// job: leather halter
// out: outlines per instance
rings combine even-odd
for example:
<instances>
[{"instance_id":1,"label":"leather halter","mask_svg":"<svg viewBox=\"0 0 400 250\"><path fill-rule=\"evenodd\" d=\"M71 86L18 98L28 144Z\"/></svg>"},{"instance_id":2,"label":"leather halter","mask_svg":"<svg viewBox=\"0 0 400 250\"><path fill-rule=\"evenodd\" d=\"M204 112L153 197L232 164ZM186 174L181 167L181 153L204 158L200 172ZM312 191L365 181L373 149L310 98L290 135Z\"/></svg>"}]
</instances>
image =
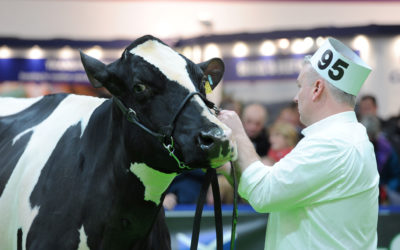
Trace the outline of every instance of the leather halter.
<instances>
[{"instance_id":1,"label":"leather halter","mask_svg":"<svg viewBox=\"0 0 400 250\"><path fill-rule=\"evenodd\" d=\"M205 103L209 108L214 110L218 114L219 110L214 103L206 99L206 97L201 93L196 91L188 94L181 103L178 108L175 112L170 121L168 125L162 128L162 132L156 132L147 127L140 122L135 111L131 108L127 108L121 100L115 96L113 96L114 101L120 109L128 121L136 125L142 129L146 132L155 137L163 144L164 148L168 151L170 156L175 159L180 169L184 169L185 168L190 169L184 162L180 161L178 157L174 153L175 150L174 145L173 135L175 127L175 123L178 117L188 102L193 96L198 95Z\"/></svg>"}]
</instances>

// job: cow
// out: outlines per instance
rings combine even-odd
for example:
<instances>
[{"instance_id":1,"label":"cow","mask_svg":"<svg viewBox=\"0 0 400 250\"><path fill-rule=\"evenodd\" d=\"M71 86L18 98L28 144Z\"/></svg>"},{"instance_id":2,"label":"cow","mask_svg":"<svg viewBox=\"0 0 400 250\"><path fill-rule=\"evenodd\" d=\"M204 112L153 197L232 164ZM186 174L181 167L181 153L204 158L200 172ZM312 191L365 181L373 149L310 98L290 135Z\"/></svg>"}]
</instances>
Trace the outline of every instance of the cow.
<instances>
[{"instance_id":1,"label":"cow","mask_svg":"<svg viewBox=\"0 0 400 250\"><path fill-rule=\"evenodd\" d=\"M162 203L167 188L175 176L182 172L200 168L216 168L235 157L236 149L228 128L215 117L205 96L205 84L214 88L222 78L224 67L222 59L216 58L196 64L155 37L148 35L137 39L124 50L121 57L110 64L106 64L81 52L81 61L90 82L94 87L104 87L111 93L112 98L101 98L62 93L27 99L7 98L0 99L0 248L6 250L82 250L86 249L117 250L157 248L148 243L150 237L159 244L160 249L169 249L157 237L165 234ZM159 231L150 232L156 220Z\"/></svg>"}]
</instances>

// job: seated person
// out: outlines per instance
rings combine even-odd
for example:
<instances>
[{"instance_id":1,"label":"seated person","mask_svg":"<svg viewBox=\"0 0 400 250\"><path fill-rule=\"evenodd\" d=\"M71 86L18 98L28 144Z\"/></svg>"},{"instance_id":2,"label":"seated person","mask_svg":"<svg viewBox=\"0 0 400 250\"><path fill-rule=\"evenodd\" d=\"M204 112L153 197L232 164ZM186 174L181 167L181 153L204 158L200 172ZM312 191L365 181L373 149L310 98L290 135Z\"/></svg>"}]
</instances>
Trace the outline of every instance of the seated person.
<instances>
[{"instance_id":1,"label":"seated person","mask_svg":"<svg viewBox=\"0 0 400 250\"><path fill-rule=\"evenodd\" d=\"M269 164L271 165L277 162L293 149L296 144L298 140L298 136L296 128L292 124L285 122L281 122L277 121L271 126L269 130L269 139L271 146L268 152L268 155L262 159L265 164Z\"/></svg>"},{"instance_id":2,"label":"seated person","mask_svg":"<svg viewBox=\"0 0 400 250\"><path fill-rule=\"evenodd\" d=\"M177 204L196 204L198 197L200 193L201 187L204 180L205 174L202 169L195 169L181 174L174 178L174 179L167 191L166 195L163 202L164 209L170 210L174 209Z\"/></svg>"},{"instance_id":3,"label":"seated person","mask_svg":"<svg viewBox=\"0 0 400 250\"><path fill-rule=\"evenodd\" d=\"M254 145L256 149L256 151L260 157L266 156L268 151L270 147L270 144L268 138L268 134L265 125L268 119L268 114L267 110L263 105L259 104L250 104L245 107L241 118L243 122L244 130L245 128L246 133Z\"/></svg>"}]
</instances>

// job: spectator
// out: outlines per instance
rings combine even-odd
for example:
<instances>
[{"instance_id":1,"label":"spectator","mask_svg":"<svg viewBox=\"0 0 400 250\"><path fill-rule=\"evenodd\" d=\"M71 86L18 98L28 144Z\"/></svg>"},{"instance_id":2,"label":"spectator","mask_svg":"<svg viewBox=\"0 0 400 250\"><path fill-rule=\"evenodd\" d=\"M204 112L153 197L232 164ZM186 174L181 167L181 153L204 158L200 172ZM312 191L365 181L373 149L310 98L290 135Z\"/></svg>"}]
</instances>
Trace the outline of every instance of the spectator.
<instances>
[{"instance_id":1,"label":"spectator","mask_svg":"<svg viewBox=\"0 0 400 250\"><path fill-rule=\"evenodd\" d=\"M279 161L282 158L292 150L298 141L298 137L297 132L295 128L292 124L286 122L278 121L271 126L269 130L269 134L270 148L266 159L263 159L263 162L272 164Z\"/></svg>"},{"instance_id":2,"label":"spectator","mask_svg":"<svg viewBox=\"0 0 400 250\"><path fill-rule=\"evenodd\" d=\"M400 165L399 158L396 152L386 137L381 131L379 119L374 115L364 115L361 120L361 123L366 127L369 138L372 143L373 144L377 162L378 171L380 175L380 184L379 182L380 195L379 199L381 204L390 203L392 204L397 203L397 196L400 196Z\"/></svg>"},{"instance_id":3,"label":"spectator","mask_svg":"<svg viewBox=\"0 0 400 250\"><path fill-rule=\"evenodd\" d=\"M358 112L358 117L360 121L364 116L371 115L376 116L379 120L381 127L384 123L384 121L378 115L378 107L376 98L372 95L363 95L360 99L360 100L357 106Z\"/></svg>"},{"instance_id":4,"label":"spectator","mask_svg":"<svg viewBox=\"0 0 400 250\"><path fill-rule=\"evenodd\" d=\"M281 121L291 123L296 129L299 139L302 138L301 131L304 127L300 120L300 116L298 111L298 107L296 103L294 102L288 106L283 108L280 112L276 120L277 121Z\"/></svg>"},{"instance_id":5,"label":"spectator","mask_svg":"<svg viewBox=\"0 0 400 250\"><path fill-rule=\"evenodd\" d=\"M177 204L196 204L198 197L200 193L201 187L204 180L205 173L201 169L191 170L192 171L185 172L175 177L168 190L163 202L163 206L168 210L174 209Z\"/></svg>"},{"instance_id":6,"label":"spectator","mask_svg":"<svg viewBox=\"0 0 400 250\"><path fill-rule=\"evenodd\" d=\"M270 144L268 138L268 134L265 125L268 119L268 114L267 110L263 105L259 104L250 104L245 107L243 111L242 117L243 125L247 135L250 139L254 145L256 149L256 151L260 157L266 156L268 151L270 147Z\"/></svg>"}]
</instances>

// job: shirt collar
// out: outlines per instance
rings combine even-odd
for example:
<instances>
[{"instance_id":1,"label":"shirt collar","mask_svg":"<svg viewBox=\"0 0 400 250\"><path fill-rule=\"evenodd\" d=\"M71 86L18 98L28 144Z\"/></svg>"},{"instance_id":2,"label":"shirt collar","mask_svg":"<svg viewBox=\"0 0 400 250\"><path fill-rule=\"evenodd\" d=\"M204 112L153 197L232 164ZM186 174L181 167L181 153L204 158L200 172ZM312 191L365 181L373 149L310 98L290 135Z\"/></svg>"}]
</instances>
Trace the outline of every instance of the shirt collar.
<instances>
[{"instance_id":1,"label":"shirt collar","mask_svg":"<svg viewBox=\"0 0 400 250\"><path fill-rule=\"evenodd\" d=\"M303 129L301 133L305 136L308 136L325 129L326 128L331 126L336 123L351 122L357 122L357 119L354 111L345 111L347 112L343 112L329 116Z\"/></svg>"}]
</instances>

